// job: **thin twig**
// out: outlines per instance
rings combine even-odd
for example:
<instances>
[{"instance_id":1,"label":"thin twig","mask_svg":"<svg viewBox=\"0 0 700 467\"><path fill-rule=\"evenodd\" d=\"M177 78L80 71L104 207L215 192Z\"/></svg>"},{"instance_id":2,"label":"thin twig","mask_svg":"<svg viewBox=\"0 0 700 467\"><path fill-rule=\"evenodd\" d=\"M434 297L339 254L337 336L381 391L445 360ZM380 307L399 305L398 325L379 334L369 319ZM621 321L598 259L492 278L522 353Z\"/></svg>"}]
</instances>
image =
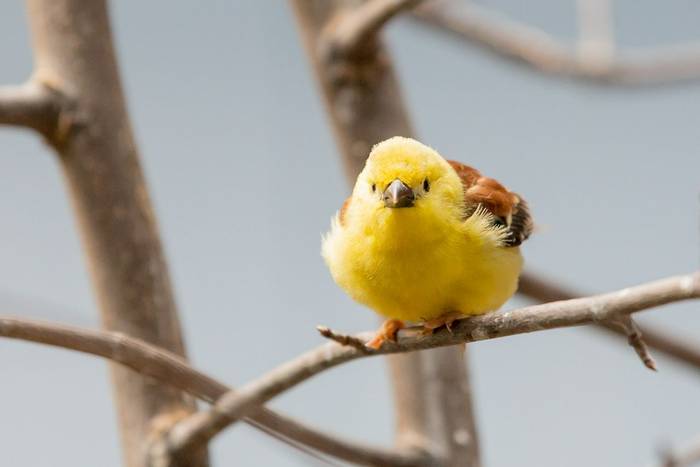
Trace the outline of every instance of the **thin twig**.
<instances>
[{"instance_id":1,"label":"thin twig","mask_svg":"<svg viewBox=\"0 0 700 467\"><path fill-rule=\"evenodd\" d=\"M353 55L363 48L381 29L385 24L402 11L415 6L423 0L370 0L350 9L340 12L339 16L328 23L326 40L330 42L333 53L345 56Z\"/></svg>"},{"instance_id":2,"label":"thin twig","mask_svg":"<svg viewBox=\"0 0 700 467\"><path fill-rule=\"evenodd\" d=\"M694 42L664 47L632 49L621 51L606 64L597 60L595 64L590 61L590 56L577 54L575 47L564 43L541 29L512 20L471 2L459 9L451 8L443 2L425 4L414 10L414 16L424 23L455 35L476 45L484 47L501 56L529 66L545 73L584 79L602 83L633 85L648 85L700 78L700 43Z\"/></svg>"},{"instance_id":3,"label":"thin twig","mask_svg":"<svg viewBox=\"0 0 700 467\"><path fill-rule=\"evenodd\" d=\"M648 349L647 345L644 340L641 330L634 320L628 315L619 316L609 321L612 325L619 325L620 327L627 336L629 345L632 346L646 367L654 371L657 371L657 367L655 362Z\"/></svg>"},{"instance_id":4,"label":"thin twig","mask_svg":"<svg viewBox=\"0 0 700 467\"><path fill-rule=\"evenodd\" d=\"M493 313L460 320L449 330L443 330L428 336L421 335L419 326L401 331L397 342L386 342L380 350L360 349L357 344L370 340L372 333L350 336L320 326L319 333L337 343L323 345L284 364L245 386L240 391L228 393L218 400L210 411L194 414L177 424L170 437L170 445L174 453L189 452L205 444L226 427L235 422L254 408L293 386L327 369L352 360L368 356L422 350L545 330L601 322L619 322L629 329L631 341L638 332L629 319L630 314L663 304L700 297L700 273L673 277L605 294L527 307L503 313ZM647 360L648 353L639 342L631 342L646 365L654 370L653 360Z\"/></svg>"},{"instance_id":5,"label":"thin twig","mask_svg":"<svg viewBox=\"0 0 700 467\"><path fill-rule=\"evenodd\" d=\"M655 351L663 354L691 367L695 370L700 370L700 348L692 343L679 337L668 331L660 330L658 326L651 327L647 325L639 327L647 345ZM586 294L575 291L537 274L527 271L520 278L518 293L543 303L548 302L566 300L585 296ZM618 327L611 323L597 323L594 328L617 334L627 335Z\"/></svg>"},{"instance_id":6,"label":"thin twig","mask_svg":"<svg viewBox=\"0 0 700 467\"><path fill-rule=\"evenodd\" d=\"M195 369L180 357L168 351L122 333L96 330L13 317L0 317L0 336L64 348L101 357L120 364L142 374L179 389L207 402L212 403L233 389ZM294 446L307 452L306 446L335 457L362 465L377 465L381 466L400 465L404 466L415 465L415 460L411 463L412 453L377 447L336 437L327 432L312 428L286 416L258 406L245 421L269 434L288 441Z\"/></svg>"},{"instance_id":7,"label":"thin twig","mask_svg":"<svg viewBox=\"0 0 700 467\"><path fill-rule=\"evenodd\" d=\"M0 86L0 124L18 126L33 129L45 135L50 134L57 121L64 98L55 91L34 81L30 81L24 84L15 86Z\"/></svg>"}]
</instances>

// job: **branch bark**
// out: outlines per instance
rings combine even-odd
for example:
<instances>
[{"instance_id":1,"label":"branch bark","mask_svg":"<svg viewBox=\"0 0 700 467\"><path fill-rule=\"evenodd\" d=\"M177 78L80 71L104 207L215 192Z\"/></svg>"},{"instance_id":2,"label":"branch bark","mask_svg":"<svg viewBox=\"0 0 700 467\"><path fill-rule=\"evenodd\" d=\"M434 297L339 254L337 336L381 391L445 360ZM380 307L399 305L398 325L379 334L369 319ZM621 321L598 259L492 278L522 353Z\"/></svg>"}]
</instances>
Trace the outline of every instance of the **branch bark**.
<instances>
[{"instance_id":1,"label":"branch bark","mask_svg":"<svg viewBox=\"0 0 700 467\"><path fill-rule=\"evenodd\" d=\"M87 2L80 0L28 0L29 22L35 54L34 82L68 97L75 107L61 113L52 130L45 132L49 143L56 149L69 186L105 328L143 339L183 356L184 348L168 272L153 212L140 166L123 96L116 57L114 52L106 2L101 0ZM115 365L112 370L125 464L131 467L145 466L145 444L154 421L173 413L195 411L194 401L177 389L154 384L142 376ZM203 453L191 466L206 465L206 457ZM34 110L26 113L28 123L42 112ZM40 96L38 108L46 107L45 98Z\"/></svg>"},{"instance_id":2,"label":"branch bark","mask_svg":"<svg viewBox=\"0 0 700 467\"><path fill-rule=\"evenodd\" d=\"M691 342L686 341L668 332L660 330L657 326L653 327L647 326L639 326L640 331L649 347L679 362L689 366L696 371L700 370L700 349ZM567 288L539 275L529 272L524 272L520 279L518 293L543 303L555 301L568 300L587 295ZM596 323L596 328L616 334L627 335L623 330L611 323Z\"/></svg>"},{"instance_id":3,"label":"branch bark","mask_svg":"<svg viewBox=\"0 0 700 467\"><path fill-rule=\"evenodd\" d=\"M61 110L67 102L59 93L33 80L22 85L14 86L0 86L0 124L18 126L33 129L48 137L57 126Z\"/></svg>"},{"instance_id":4,"label":"branch bark","mask_svg":"<svg viewBox=\"0 0 700 467\"><path fill-rule=\"evenodd\" d=\"M20 318L0 317L0 336L58 347L98 356L120 364L130 370L188 393L211 404L233 389L193 368L180 356L136 338L117 332L93 330ZM401 452L337 438L327 432L308 427L293 419L259 406L245 421L255 427L308 453L307 446L329 455L362 465L383 466L407 466L420 465L420 458L410 452Z\"/></svg>"},{"instance_id":5,"label":"branch bark","mask_svg":"<svg viewBox=\"0 0 700 467\"><path fill-rule=\"evenodd\" d=\"M348 181L353 183L373 145L387 138L398 135L412 136L414 132L400 94L399 84L389 55L380 38L376 27L354 28L365 32L354 35L363 38L352 54L338 52L339 39L357 17L362 2L347 0L292 0L304 42L322 92L325 104L343 160ZM466 371L465 353L456 347L406 355L399 355L389 358L397 422L397 444L401 447L410 447L428 451L445 460L444 466L479 466L478 442L472 410L471 397ZM385 16L378 24L387 22Z\"/></svg>"},{"instance_id":6,"label":"branch bark","mask_svg":"<svg viewBox=\"0 0 700 467\"><path fill-rule=\"evenodd\" d=\"M337 21L327 24L327 34L326 39L333 50L332 53L345 57L351 57L361 53L368 46L372 47L374 41L382 27L398 14L404 10L411 8L419 4L421 0L369 0L347 11L341 16L336 16Z\"/></svg>"},{"instance_id":7,"label":"branch bark","mask_svg":"<svg viewBox=\"0 0 700 467\"><path fill-rule=\"evenodd\" d=\"M223 395L210 411L197 413L179 423L170 433L169 445L175 454L185 453L204 445L221 431L273 397L325 370L358 358L384 354L416 351L551 329L601 322L617 322L632 328L632 335L637 331L631 323L631 314L650 308L682 300L700 298L700 273L673 277L605 294L522 308L503 313L493 313L459 320L450 331L444 329L430 336L421 336L419 326L400 333L397 343L386 343L378 352L363 345L372 337L372 332L353 337L337 333L325 327L319 327L320 334L340 344L326 344L308 352L282 365L238 390ZM433 460L439 466L450 460L439 458ZM631 342L632 347L639 351L637 343ZM465 433L454 436L469 436Z\"/></svg>"},{"instance_id":8,"label":"branch bark","mask_svg":"<svg viewBox=\"0 0 700 467\"><path fill-rule=\"evenodd\" d=\"M651 85L700 78L700 43L695 42L673 46L627 50L608 57L600 54L601 49L597 49L594 54L578 54L576 48L562 42L540 29L508 19L472 2L459 8L451 7L442 2L423 5L414 11L414 17L426 24L450 33L475 45L483 47L500 56L528 66L545 73L582 79L600 83L627 85Z\"/></svg>"}]
</instances>

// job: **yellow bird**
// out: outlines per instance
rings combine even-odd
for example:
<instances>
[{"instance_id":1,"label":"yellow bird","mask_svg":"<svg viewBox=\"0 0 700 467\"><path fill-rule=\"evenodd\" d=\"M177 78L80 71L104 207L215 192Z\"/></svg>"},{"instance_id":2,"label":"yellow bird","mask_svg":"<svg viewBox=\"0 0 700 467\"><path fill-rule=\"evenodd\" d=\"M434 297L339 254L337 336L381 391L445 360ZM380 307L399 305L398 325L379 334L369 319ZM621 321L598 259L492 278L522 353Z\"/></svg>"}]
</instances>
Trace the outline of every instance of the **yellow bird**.
<instances>
[{"instance_id":1,"label":"yellow bird","mask_svg":"<svg viewBox=\"0 0 700 467\"><path fill-rule=\"evenodd\" d=\"M406 321L422 324L427 332L466 316L482 314L498 309L515 293L523 261L518 247L531 233L533 224L525 201L493 179L481 175L477 170L460 163L446 160L434 150L411 138L393 137L374 146L350 196L332 221L331 230L323 237L322 254L334 279L353 299L388 318L368 346L377 349L387 340L392 340Z\"/></svg>"}]
</instances>

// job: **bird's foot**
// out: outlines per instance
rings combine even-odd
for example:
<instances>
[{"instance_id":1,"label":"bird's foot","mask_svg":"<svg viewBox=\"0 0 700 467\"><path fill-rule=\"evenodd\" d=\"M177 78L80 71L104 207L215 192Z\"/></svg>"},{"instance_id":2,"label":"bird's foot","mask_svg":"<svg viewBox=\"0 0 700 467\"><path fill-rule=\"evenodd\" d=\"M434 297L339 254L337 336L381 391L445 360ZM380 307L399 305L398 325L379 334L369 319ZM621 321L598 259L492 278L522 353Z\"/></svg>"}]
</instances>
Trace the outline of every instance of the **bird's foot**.
<instances>
[{"instance_id":1,"label":"bird's foot","mask_svg":"<svg viewBox=\"0 0 700 467\"><path fill-rule=\"evenodd\" d=\"M423 328L421 334L424 335L431 335L435 329L445 326L449 332L452 333L452 324L456 321L465 317L461 312L450 312L433 319L425 320L422 324Z\"/></svg>"},{"instance_id":2,"label":"bird's foot","mask_svg":"<svg viewBox=\"0 0 700 467\"><path fill-rule=\"evenodd\" d=\"M399 330L405 327L404 323L402 321L394 319L385 320L373 338L365 344L370 349L377 350L387 341L396 342L396 335Z\"/></svg>"}]
</instances>

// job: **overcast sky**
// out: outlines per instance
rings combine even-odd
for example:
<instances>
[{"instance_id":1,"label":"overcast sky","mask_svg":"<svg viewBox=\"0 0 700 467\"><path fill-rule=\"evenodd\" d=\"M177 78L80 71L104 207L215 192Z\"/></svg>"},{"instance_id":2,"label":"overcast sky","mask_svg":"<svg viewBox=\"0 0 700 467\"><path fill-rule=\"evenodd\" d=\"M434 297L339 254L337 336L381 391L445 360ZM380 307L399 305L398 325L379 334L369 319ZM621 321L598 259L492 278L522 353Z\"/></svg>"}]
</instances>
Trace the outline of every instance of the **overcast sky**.
<instances>
[{"instance_id":1,"label":"overcast sky","mask_svg":"<svg viewBox=\"0 0 700 467\"><path fill-rule=\"evenodd\" d=\"M321 341L313 327L321 323L353 332L377 326L374 315L345 296L333 283L319 255L320 236L348 192L334 144L288 5L281 1L142 2L123 0L112 4L114 27L129 106L169 260L191 357L198 367L237 386ZM700 82L635 90L594 86L543 76L403 19L390 26L387 40L394 54L406 99L421 139L448 157L472 164L525 196L531 204L539 230L523 249L528 266L588 291L604 291L698 268L700 255ZM659 373L648 372L624 343L591 330L570 328L470 345L482 449L486 466L650 466L660 444L681 442L700 432L700 373L658 355ZM60 170L48 149L32 133L0 128L0 220L0 303L3 313L97 326L96 308ZM119 446L106 366L98 359L30 344L0 340L0 449L5 464L19 466L118 466ZM273 401L272 406L318 426L353 438L389 445L394 431L384 361L371 358L330 371ZM625 45L659 45L699 37L700 3L690 0L666 2L627 0L615 2L619 40ZM215 440L211 450L217 465L304 467L310 460L240 424ZM7 0L0 8L0 83L23 82L32 68L23 2ZM489 0L490 6L568 39L574 34L574 2ZM646 313L639 321L663 326L698 342L700 319L697 303L676 305ZM526 303L515 299L508 308Z\"/></svg>"}]
</instances>

